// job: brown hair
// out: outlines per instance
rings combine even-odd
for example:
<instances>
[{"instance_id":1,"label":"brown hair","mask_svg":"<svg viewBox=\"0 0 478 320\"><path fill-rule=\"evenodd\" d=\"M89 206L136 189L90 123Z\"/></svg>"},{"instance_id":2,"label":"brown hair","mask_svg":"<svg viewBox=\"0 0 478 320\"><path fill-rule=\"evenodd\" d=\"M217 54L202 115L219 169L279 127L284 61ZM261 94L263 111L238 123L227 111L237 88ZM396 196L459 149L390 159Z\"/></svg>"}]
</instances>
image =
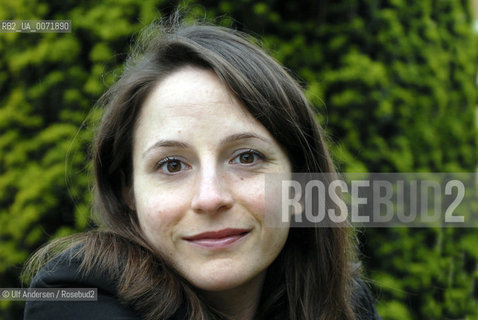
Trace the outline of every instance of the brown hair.
<instances>
[{"instance_id":1,"label":"brown hair","mask_svg":"<svg viewBox=\"0 0 478 320\"><path fill-rule=\"evenodd\" d=\"M215 72L220 79L236 96L253 116L260 121L287 153L294 172L335 172L334 167L326 147L322 132L299 85L283 68L245 35L231 29L206 25L183 25L175 22L171 28L156 24L147 29L127 63L121 78L107 91L99 103L107 106L94 142L93 155L96 193L95 210L101 230L75 236L71 245L80 244L80 251L84 258L82 266L86 273L96 267L117 279L120 300L149 319L166 319L182 306L186 306L190 319L220 319L221 315L208 306L194 289L160 258L142 235L136 214L126 203L122 190L132 182L132 139L134 126L143 102L156 84L182 66L189 65L207 68ZM355 319L352 304L353 270L351 262L355 255L350 227L291 229L283 250L268 270L258 311L257 318L273 319L285 313L291 319ZM50 246L35 256L37 260L51 250Z\"/></svg>"}]
</instances>

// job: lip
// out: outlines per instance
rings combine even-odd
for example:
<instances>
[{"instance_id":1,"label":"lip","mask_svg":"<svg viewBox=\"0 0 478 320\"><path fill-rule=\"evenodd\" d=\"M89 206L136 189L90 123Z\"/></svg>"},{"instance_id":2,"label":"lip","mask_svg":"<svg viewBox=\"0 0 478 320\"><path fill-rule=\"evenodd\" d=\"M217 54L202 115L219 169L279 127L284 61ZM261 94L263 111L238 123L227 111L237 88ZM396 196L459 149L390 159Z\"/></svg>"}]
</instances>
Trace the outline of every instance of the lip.
<instances>
[{"instance_id":1,"label":"lip","mask_svg":"<svg viewBox=\"0 0 478 320\"><path fill-rule=\"evenodd\" d=\"M226 248L231 246L237 242L244 238L250 233L251 229L244 229L228 228L223 230L205 232L191 236L185 237L183 239L196 246L211 249L217 249Z\"/></svg>"}]
</instances>

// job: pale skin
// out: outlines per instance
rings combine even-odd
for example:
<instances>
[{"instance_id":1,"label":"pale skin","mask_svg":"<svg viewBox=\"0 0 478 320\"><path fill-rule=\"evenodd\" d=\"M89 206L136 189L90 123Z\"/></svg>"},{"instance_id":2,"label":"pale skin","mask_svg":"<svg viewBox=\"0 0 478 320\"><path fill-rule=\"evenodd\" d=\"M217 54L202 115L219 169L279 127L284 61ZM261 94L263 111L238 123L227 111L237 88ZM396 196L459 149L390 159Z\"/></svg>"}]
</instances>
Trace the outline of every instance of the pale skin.
<instances>
[{"instance_id":1,"label":"pale skin","mask_svg":"<svg viewBox=\"0 0 478 320\"><path fill-rule=\"evenodd\" d=\"M288 227L270 228L265 225L264 176L269 173L287 173L291 171L290 162L280 146L271 135L241 104L211 71L189 66L180 69L164 79L152 91L144 103L135 127L133 150L133 188L124 193L130 194L129 203L137 212L141 228L148 241L194 286L203 292L209 303L232 318L238 320L254 319L267 269L283 248L288 234ZM202 239L200 235L215 233L213 239ZM222 238L214 232L226 233L228 237Z\"/></svg>"}]
</instances>

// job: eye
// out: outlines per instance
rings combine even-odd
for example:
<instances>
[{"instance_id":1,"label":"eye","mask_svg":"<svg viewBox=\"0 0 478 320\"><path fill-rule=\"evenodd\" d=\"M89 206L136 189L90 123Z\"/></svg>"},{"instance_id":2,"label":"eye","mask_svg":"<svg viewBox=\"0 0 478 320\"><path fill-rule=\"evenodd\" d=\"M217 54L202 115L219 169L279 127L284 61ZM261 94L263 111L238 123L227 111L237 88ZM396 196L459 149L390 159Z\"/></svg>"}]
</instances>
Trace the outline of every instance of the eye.
<instances>
[{"instance_id":1,"label":"eye","mask_svg":"<svg viewBox=\"0 0 478 320\"><path fill-rule=\"evenodd\" d=\"M233 158L230 162L230 163L239 164L249 165L254 164L261 160L265 158L261 153L251 149L244 152L242 152Z\"/></svg>"},{"instance_id":2,"label":"eye","mask_svg":"<svg viewBox=\"0 0 478 320\"><path fill-rule=\"evenodd\" d=\"M159 161L155 167L156 168L162 171L163 173L168 174L176 174L188 169L189 169L189 165L188 165L179 159L170 157L168 157L164 159L160 161Z\"/></svg>"}]
</instances>

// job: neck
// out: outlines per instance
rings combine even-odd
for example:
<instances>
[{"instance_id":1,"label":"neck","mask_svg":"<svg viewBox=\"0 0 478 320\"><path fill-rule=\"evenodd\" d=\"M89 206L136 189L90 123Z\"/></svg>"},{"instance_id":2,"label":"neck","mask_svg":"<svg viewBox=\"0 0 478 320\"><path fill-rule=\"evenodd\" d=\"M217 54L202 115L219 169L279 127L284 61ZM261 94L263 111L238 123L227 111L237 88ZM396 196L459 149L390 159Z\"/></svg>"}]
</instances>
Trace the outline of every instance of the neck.
<instances>
[{"instance_id":1,"label":"neck","mask_svg":"<svg viewBox=\"0 0 478 320\"><path fill-rule=\"evenodd\" d=\"M217 291L208 291L203 293L206 299L212 306L226 315L232 320L253 320L256 313L261 295L265 274L260 274L259 276L238 287L232 289Z\"/></svg>"}]
</instances>

